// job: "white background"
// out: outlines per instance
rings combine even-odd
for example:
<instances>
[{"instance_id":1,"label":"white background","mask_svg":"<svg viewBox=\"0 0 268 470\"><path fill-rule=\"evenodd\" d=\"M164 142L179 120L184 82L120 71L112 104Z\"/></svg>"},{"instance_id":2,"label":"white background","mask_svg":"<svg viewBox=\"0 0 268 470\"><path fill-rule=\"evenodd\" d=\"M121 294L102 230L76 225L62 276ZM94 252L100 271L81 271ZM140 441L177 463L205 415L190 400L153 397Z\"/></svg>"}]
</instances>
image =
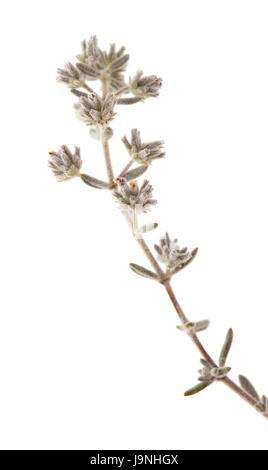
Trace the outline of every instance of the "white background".
<instances>
[{"instance_id":1,"label":"white background","mask_svg":"<svg viewBox=\"0 0 268 470\"><path fill-rule=\"evenodd\" d=\"M194 263L174 279L173 286L187 315L193 320L209 318L212 326L200 338L216 360L228 327L234 328L234 343L227 364L232 366L231 376L236 380L238 373L247 374L261 394L268 394L267 345L268 310L267 287L268 244L267 204L268 44L268 5L266 1L151 1L32 1L5 1L1 8L1 192L1 276L0 373L0 447L6 449L267 449L268 422L222 384L217 383L195 397L184 398L182 393L196 382L200 356L188 339L175 328L178 319L162 287L131 272L127 263L136 262L148 266L110 194L89 188L78 179L58 184L47 167L47 152L64 143L70 146L80 145L86 173L105 178L105 170L100 144L90 139L86 126L75 118L72 104L75 100L66 87L55 82L55 71L79 52L81 39L97 34L103 49L114 41L118 46L125 44L131 56L128 75L140 68L147 74L155 73L164 79L160 97L134 106L120 107L113 123L115 134L111 147L116 173L127 163L127 154L120 140L133 126L141 129L144 140L165 139L167 159L155 162L148 174L160 204L143 220L159 222L159 229L146 237L151 247L166 230L191 248L199 245L200 251Z\"/></svg>"}]
</instances>

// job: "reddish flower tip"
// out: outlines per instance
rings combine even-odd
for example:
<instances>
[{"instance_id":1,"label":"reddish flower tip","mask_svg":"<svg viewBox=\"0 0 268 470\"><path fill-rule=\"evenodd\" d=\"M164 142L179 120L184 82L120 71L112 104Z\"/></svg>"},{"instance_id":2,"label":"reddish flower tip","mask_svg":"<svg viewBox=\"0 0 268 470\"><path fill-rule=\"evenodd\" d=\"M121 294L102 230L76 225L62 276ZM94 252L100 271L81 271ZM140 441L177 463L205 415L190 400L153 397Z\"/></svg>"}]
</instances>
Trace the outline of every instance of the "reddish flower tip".
<instances>
[{"instance_id":1,"label":"reddish flower tip","mask_svg":"<svg viewBox=\"0 0 268 470\"><path fill-rule=\"evenodd\" d=\"M121 177L116 177L118 178L114 178L114 182L118 185L122 185L125 181L125 179Z\"/></svg>"}]
</instances>

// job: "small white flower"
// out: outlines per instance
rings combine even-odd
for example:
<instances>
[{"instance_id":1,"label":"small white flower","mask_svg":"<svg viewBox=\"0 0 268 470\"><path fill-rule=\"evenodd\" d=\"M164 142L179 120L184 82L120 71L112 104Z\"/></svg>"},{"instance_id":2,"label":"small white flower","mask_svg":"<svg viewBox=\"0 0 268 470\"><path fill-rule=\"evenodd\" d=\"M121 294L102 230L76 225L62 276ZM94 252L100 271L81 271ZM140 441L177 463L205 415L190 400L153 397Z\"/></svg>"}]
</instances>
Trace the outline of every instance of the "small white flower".
<instances>
[{"instance_id":1,"label":"small white flower","mask_svg":"<svg viewBox=\"0 0 268 470\"><path fill-rule=\"evenodd\" d=\"M56 177L58 181L62 181L67 180L80 175L80 169L82 165L82 161L80 157L80 148L76 146L73 154L66 145L62 145L57 152L48 152L52 159L48 161L49 168L50 167L53 173Z\"/></svg>"},{"instance_id":2,"label":"small white flower","mask_svg":"<svg viewBox=\"0 0 268 470\"><path fill-rule=\"evenodd\" d=\"M92 36L89 41L82 41L82 53L77 55L79 61L76 65L79 70L90 80L104 79L107 83L109 91L117 90L125 86L124 79L122 73L125 69L130 55L125 54L125 47L121 47L117 52L114 44L111 44L108 52L104 51L99 48L96 36Z\"/></svg>"},{"instance_id":3,"label":"small white flower","mask_svg":"<svg viewBox=\"0 0 268 470\"><path fill-rule=\"evenodd\" d=\"M165 236L160 239L160 245L155 245L155 249L158 254L158 260L166 265L168 269L171 273L175 273L181 269L190 262L197 253L197 248L191 252L188 251L187 247L180 249L177 243L177 239L171 240L167 232Z\"/></svg>"},{"instance_id":4,"label":"small white flower","mask_svg":"<svg viewBox=\"0 0 268 470\"><path fill-rule=\"evenodd\" d=\"M83 85L84 81L83 77L79 70L70 62L66 62L64 69L58 68L57 70L58 74L57 81L64 83L71 88L75 89L80 87Z\"/></svg>"},{"instance_id":5,"label":"small white flower","mask_svg":"<svg viewBox=\"0 0 268 470\"><path fill-rule=\"evenodd\" d=\"M140 70L138 70L133 78L129 82L129 88L132 94L138 98L143 100L149 97L156 97L159 95L159 91L162 85L162 79L154 75L142 77L144 73Z\"/></svg>"},{"instance_id":6,"label":"small white flower","mask_svg":"<svg viewBox=\"0 0 268 470\"><path fill-rule=\"evenodd\" d=\"M165 154L162 150L164 142L162 141L155 141L147 143L141 143L140 131L136 129L131 129L131 141L129 142L125 135L122 140L128 151L132 159L144 165L148 165L155 159L164 158Z\"/></svg>"},{"instance_id":7,"label":"small white flower","mask_svg":"<svg viewBox=\"0 0 268 470\"><path fill-rule=\"evenodd\" d=\"M92 92L87 95L83 94L80 98L79 103L74 105L77 115L77 117L87 125L100 125L105 127L115 116L114 107L116 102L116 98L112 93L108 93L103 100L96 92Z\"/></svg>"},{"instance_id":8,"label":"small white flower","mask_svg":"<svg viewBox=\"0 0 268 470\"><path fill-rule=\"evenodd\" d=\"M120 205L123 210L131 210L135 209L136 214L149 212L153 205L158 204L156 200L152 199L153 189L148 180L145 180L139 189L138 183L134 181L127 183L125 179L120 177L115 179L117 186L113 193Z\"/></svg>"}]
</instances>

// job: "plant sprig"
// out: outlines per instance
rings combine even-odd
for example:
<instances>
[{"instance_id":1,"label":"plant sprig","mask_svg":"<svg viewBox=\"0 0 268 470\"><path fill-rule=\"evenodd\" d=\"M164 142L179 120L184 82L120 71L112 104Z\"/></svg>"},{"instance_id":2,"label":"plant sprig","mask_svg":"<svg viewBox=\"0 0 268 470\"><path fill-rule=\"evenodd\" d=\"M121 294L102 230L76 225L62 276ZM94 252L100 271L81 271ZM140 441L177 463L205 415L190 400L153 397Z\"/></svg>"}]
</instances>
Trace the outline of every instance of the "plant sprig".
<instances>
[{"instance_id":1,"label":"plant sprig","mask_svg":"<svg viewBox=\"0 0 268 470\"><path fill-rule=\"evenodd\" d=\"M140 213L148 213L157 203L153 195L153 189L147 178L140 185L137 181L156 160L162 159L165 155L163 149L164 141L142 142L140 132L136 129L131 129L131 140L124 136L122 140L127 150L129 161L117 176L114 173L110 154L109 141L113 136L113 129L109 126L115 117L118 105L131 105L158 96L163 80L155 75L144 76L141 70L126 82L124 74L129 58L123 46L118 51L113 43L107 52L99 48L96 36L92 36L88 41L82 41L82 50L77 56L77 64L67 63L64 68L58 69L58 81L64 83L78 99L74 106L78 118L89 127L91 137L99 140L102 144L108 179L108 182L81 172L82 163L79 146L72 152L66 145L62 145L58 151L49 152L50 156L49 165L58 181L63 181L78 177L91 188L111 191L130 227L132 234L144 252L153 270L131 262L130 267L133 272L144 278L156 281L163 285L181 321L177 328L186 333L202 355L201 362L203 367L199 372L198 384L186 391L185 396L193 395L205 389L216 381L223 383L230 388L268 419L268 397L264 396L260 397L251 383L246 377L240 375L238 385L229 378L230 367L225 365L233 340L233 330L229 329L220 353L218 365L210 356L199 339L198 333L209 327L209 320L189 321L182 309L171 286L171 278L191 263L197 255L197 248L190 250L186 247L179 247L177 239L173 239L166 233L154 247L157 254L157 260L145 241L143 235L159 226L155 221L139 226L138 218ZM103 90L101 96L88 85L88 82L99 81Z\"/></svg>"}]
</instances>

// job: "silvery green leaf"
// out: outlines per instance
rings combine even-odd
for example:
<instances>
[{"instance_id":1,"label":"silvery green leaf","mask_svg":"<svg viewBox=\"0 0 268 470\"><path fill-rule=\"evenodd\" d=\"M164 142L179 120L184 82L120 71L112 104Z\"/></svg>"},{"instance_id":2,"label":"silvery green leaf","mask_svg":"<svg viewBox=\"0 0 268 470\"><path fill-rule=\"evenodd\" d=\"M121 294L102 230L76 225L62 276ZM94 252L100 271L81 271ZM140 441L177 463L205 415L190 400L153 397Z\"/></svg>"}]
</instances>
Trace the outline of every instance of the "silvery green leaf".
<instances>
[{"instance_id":1,"label":"silvery green leaf","mask_svg":"<svg viewBox=\"0 0 268 470\"><path fill-rule=\"evenodd\" d=\"M264 395L263 395L261 400L265 407L267 407L268 405L268 397L267 397Z\"/></svg>"},{"instance_id":2,"label":"silvery green leaf","mask_svg":"<svg viewBox=\"0 0 268 470\"><path fill-rule=\"evenodd\" d=\"M212 382L201 382L199 383L190 389L185 392L184 395L184 396L188 396L193 395L201 391L207 387Z\"/></svg>"},{"instance_id":3,"label":"silvery green leaf","mask_svg":"<svg viewBox=\"0 0 268 470\"><path fill-rule=\"evenodd\" d=\"M230 350L233 338L233 330L230 328L227 333L225 341L221 351L219 359L219 363L220 367L223 367L225 365L228 354Z\"/></svg>"},{"instance_id":4,"label":"silvery green leaf","mask_svg":"<svg viewBox=\"0 0 268 470\"><path fill-rule=\"evenodd\" d=\"M142 165L135 168L136 169L131 170L125 174L123 176L126 181L130 181L135 179L142 175L148 168L146 165Z\"/></svg>"},{"instance_id":5,"label":"silvery green leaf","mask_svg":"<svg viewBox=\"0 0 268 470\"><path fill-rule=\"evenodd\" d=\"M231 367L220 367L218 368L214 367L216 368L211 368L210 372L211 376L219 379L224 377L228 374L231 369Z\"/></svg>"},{"instance_id":6,"label":"silvery green leaf","mask_svg":"<svg viewBox=\"0 0 268 470\"><path fill-rule=\"evenodd\" d=\"M94 69L88 65L83 63L77 63L76 65L79 70L84 74L92 77L97 78L96 73Z\"/></svg>"},{"instance_id":7,"label":"silvery green leaf","mask_svg":"<svg viewBox=\"0 0 268 470\"><path fill-rule=\"evenodd\" d=\"M135 273L140 275L140 276L154 280L158 280L158 276L153 272L139 265L132 263L131 262L130 267Z\"/></svg>"},{"instance_id":8,"label":"silvery green leaf","mask_svg":"<svg viewBox=\"0 0 268 470\"><path fill-rule=\"evenodd\" d=\"M158 245L154 245L154 247L159 256L163 255L162 254L162 251L160 247Z\"/></svg>"},{"instance_id":9,"label":"silvery green leaf","mask_svg":"<svg viewBox=\"0 0 268 470\"><path fill-rule=\"evenodd\" d=\"M185 261L185 262L181 264L176 268L172 271L172 274L175 274L183 269L191 263L197 254L198 250L198 248L195 248L191 253L191 257Z\"/></svg>"},{"instance_id":10,"label":"silvery green leaf","mask_svg":"<svg viewBox=\"0 0 268 470\"><path fill-rule=\"evenodd\" d=\"M268 396L267 398L264 394L262 397L262 400L261 400L264 407L264 409L267 413L268 411Z\"/></svg>"},{"instance_id":11,"label":"silvery green leaf","mask_svg":"<svg viewBox=\"0 0 268 470\"><path fill-rule=\"evenodd\" d=\"M105 182L90 176L85 174L81 174L80 176L81 178L84 182L85 183L90 186L99 189L106 189L109 187L108 183Z\"/></svg>"},{"instance_id":12,"label":"silvery green leaf","mask_svg":"<svg viewBox=\"0 0 268 470\"><path fill-rule=\"evenodd\" d=\"M210 322L208 321L210 320L204 320L196 322L194 327L195 331L195 332L199 332L204 330L208 328Z\"/></svg>"},{"instance_id":13,"label":"silvery green leaf","mask_svg":"<svg viewBox=\"0 0 268 470\"><path fill-rule=\"evenodd\" d=\"M79 98L83 96L85 97L89 96L87 95L89 94L76 89L71 89L71 92L75 95L79 97Z\"/></svg>"},{"instance_id":14,"label":"silvery green leaf","mask_svg":"<svg viewBox=\"0 0 268 470\"><path fill-rule=\"evenodd\" d=\"M141 99L142 98L135 97L132 97L128 98L121 98L117 99L117 104L125 105L134 104L140 101Z\"/></svg>"},{"instance_id":15,"label":"silvery green leaf","mask_svg":"<svg viewBox=\"0 0 268 470\"><path fill-rule=\"evenodd\" d=\"M206 360L203 358L202 359L201 357L200 362L203 366L209 368L210 370L211 366L210 363Z\"/></svg>"},{"instance_id":16,"label":"silvery green leaf","mask_svg":"<svg viewBox=\"0 0 268 470\"><path fill-rule=\"evenodd\" d=\"M238 378L239 378L239 382L242 388L250 395L258 401L260 401L260 398L257 392L254 387L251 383L245 376L241 375L239 375Z\"/></svg>"},{"instance_id":17,"label":"silvery green leaf","mask_svg":"<svg viewBox=\"0 0 268 470\"><path fill-rule=\"evenodd\" d=\"M146 233L153 230L158 227L158 224L157 223L154 223L150 224L146 224L140 227L135 231L140 234L145 233Z\"/></svg>"},{"instance_id":18,"label":"silvery green leaf","mask_svg":"<svg viewBox=\"0 0 268 470\"><path fill-rule=\"evenodd\" d=\"M210 374L206 374L208 375L202 375L197 379L201 382L207 382L211 381L212 378Z\"/></svg>"}]
</instances>

